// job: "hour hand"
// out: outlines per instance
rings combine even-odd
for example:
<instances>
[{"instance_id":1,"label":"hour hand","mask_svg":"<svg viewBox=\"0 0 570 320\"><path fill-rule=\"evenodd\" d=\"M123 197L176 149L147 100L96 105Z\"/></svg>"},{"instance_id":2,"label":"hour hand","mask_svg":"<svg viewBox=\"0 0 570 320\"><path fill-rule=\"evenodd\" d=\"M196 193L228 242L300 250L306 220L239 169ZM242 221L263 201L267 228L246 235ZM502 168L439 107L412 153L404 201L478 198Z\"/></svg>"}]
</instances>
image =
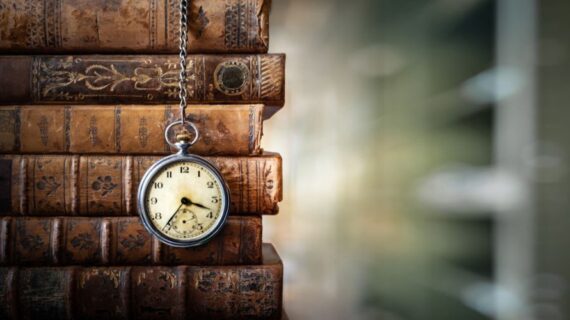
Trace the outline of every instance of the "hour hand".
<instances>
[{"instance_id":1,"label":"hour hand","mask_svg":"<svg viewBox=\"0 0 570 320\"><path fill-rule=\"evenodd\" d=\"M201 204L197 203L191 203L194 205L198 207L206 209L211 210L211 209Z\"/></svg>"},{"instance_id":2,"label":"hour hand","mask_svg":"<svg viewBox=\"0 0 570 320\"><path fill-rule=\"evenodd\" d=\"M211 209L201 204L192 202L191 200L185 197L183 197L181 202L185 205L194 205L198 207L206 209L211 210Z\"/></svg>"}]
</instances>

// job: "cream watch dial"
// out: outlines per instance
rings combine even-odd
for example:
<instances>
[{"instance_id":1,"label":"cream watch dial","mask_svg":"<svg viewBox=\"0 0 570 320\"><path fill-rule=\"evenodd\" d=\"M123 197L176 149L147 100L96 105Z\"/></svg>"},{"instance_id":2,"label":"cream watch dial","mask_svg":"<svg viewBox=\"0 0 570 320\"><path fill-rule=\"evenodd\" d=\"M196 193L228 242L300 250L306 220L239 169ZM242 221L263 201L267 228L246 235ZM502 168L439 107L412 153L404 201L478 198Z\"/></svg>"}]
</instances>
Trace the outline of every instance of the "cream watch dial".
<instances>
[{"instance_id":1,"label":"cream watch dial","mask_svg":"<svg viewBox=\"0 0 570 320\"><path fill-rule=\"evenodd\" d=\"M203 238L212 232L219 224L223 214L223 210L229 205L225 196L222 183L215 173L211 171L208 167L192 161L178 161L167 164L158 170L148 181L144 195L144 202L147 219L153 226L155 230L168 238L176 240L191 240Z\"/></svg>"}]
</instances>

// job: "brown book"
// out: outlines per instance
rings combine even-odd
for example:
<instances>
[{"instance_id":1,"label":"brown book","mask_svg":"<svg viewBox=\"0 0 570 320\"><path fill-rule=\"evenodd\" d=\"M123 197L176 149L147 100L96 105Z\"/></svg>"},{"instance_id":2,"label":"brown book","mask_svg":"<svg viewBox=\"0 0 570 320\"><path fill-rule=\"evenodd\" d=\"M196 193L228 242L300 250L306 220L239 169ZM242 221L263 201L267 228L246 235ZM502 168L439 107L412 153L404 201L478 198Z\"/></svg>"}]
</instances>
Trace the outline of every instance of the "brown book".
<instances>
[{"instance_id":1,"label":"brown book","mask_svg":"<svg viewBox=\"0 0 570 320\"><path fill-rule=\"evenodd\" d=\"M100 106L69 106L57 105L55 106L0 106L0 153L19 153L122 154L168 154L173 152L164 139L164 130L167 125L179 119L179 106L171 105L150 106L140 105ZM255 155L261 152L260 143L262 132L262 123L263 105L196 105L186 107L187 119L195 123L200 133L200 139L191 149L192 153L204 155Z\"/></svg>"},{"instance_id":2,"label":"brown book","mask_svg":"<svg viewBox=\"0 0 570 320\"><path fill-rule=\"evenodd\" d=\"M140 222L139 217L111 217L107 218L91 217L55 217L51 218L9 217L0 218L0 265L32 265L40 266L73 265L176 265L184 264L197 265L224 265L257 264L261 263L261 240L262 234L261 217L257 216L234 217L230 217L220 233L205 245L193 248L178 248L165 245L149 234Z\"/></svg>"},{"instance_id":3,"label":"brown book","mask_svg":"<svg viewBox=\"0 0 570 320\"><path fill-rule=\"evenodd\" d=\"M161 157L151 156L74 156L52 155L1 155L0 160L0 215L51 216L68 216L72 215L93 216L116 216L137 215L136 196L139 183L147 169ZM229 186L231 198L230 214L275 214L278 210L278 203L282 198L282 163L280 155L271 153L253 157L206 157L219 169Z\"/></svg>"},{"instance_id":4,"label":"brown book","mask_svg":"<svg viewBox=\"0 0 570 320\"><path fill-rule=\"evenodd\" d=\"M180 17L179 9L180 0L153 0L123 1L101 0L97 1L65 0L0 0L0 50L7 52L48 52L52 53L81 52L102 53L106 52L121 53L178 53ZM271 0L191 0L189 4L188 48L189 52L268 52L268 24Z\"/></svg>"},{"instance_id":5,"label":"brown book","mask_svg":"<svg viewBox=\"0 0 570 320\"><path fill-rule=\"evenodd\" d=\"M263 245L263 264L239 266L186 266L168 267L164 266L110 267L44 267L30 268L12 267L0 268L0 318L9 320L28 319L232 319L280 319L282 306L283 265L279 257L271 245Z\"/></svg>"},{"instance_id":6,"label":"brown book","mask_svg":"<svg viewBox=\"0 0 570 320\"><path fill-rule=\"evenodd\" d=\"M177 55L86 55L82 56L0 56L0 104L161 104L178 103L179 59ZM285 56L281 54L265 54L261 55L188 55L188 100L190 104L243 104L258 103L271 107L266 110L269 115L284 104L284 70Z\"/></svg>"}]
</instances>

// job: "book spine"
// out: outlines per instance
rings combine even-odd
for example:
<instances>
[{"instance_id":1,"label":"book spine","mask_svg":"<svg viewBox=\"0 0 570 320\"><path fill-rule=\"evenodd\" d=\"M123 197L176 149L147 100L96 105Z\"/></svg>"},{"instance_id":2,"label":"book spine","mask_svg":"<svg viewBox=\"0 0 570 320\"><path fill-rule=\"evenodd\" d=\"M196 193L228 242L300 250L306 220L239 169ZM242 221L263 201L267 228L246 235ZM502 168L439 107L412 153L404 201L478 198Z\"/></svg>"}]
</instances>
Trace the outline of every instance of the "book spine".
<instances>
[{"instance_id":1,"label":"book spine","mask_svg":"<svg viewBox=\"0 0 570 320\"><path fill-rule=\"evenodd\" d=\"M43 218L5 217L0 220L0 265L36 266L81 265L175 265L185 264L194 265L228 265L257 264L261 262L261 242L262 230L260 217L246 216L242 217L230 217L220 234L204 245L196 248L177 248L164 245L145 230L138 217L100 218L65 217Z\"/></svg>"},{"instance_id":2,"label":"book spine","mask_svg":"<svg viewBox=\"0 0 570 320\"><path fill-rule=\"evenodd\" d=\"M2 11L0 18L0 50L7 52L44 52L55 53L62 52L103 53L107 52L122 53L178 53L179 24L180 16L179 10L180 0L98 1L87 6L79 0L0 0L0 7ZM188 20L189 52L237 53L268 52L268 25L271 0L194 0L190 2Z\"/></svg>"},{"instance_id":3,"label":"book spine","mask_svg":"<svg viewBox=\"0 0 570 320\"><path fill-rule=\"evenodd\" d=\"M47 153L70 154L165 154L173 152L164 139L164 130L167 125L179 119L178 106L163 105L159 106L130 105L110 106L31 106L0 106L0 153ZM260 143L262 132L263 105L245 105L225 106L213 105L211 106L188 106L186 112L188 120L196 124L201 138L192 148L192 153L204 155L254 155L260 153Z\"/></svg>"},{"instance_id":4,"label":"book spine","mask_svg":"<svg viewBox=\"0 0 570 320\"><path fill-rule=\"evenodd\" d=\"M178 103L178 93L179 57L174 55L80 55L76 56L0 56L0 104L159 104ZM262 55L189 55L187 60L188 70L188 103L193 104L263 104L276 108L281 107L284 102L284 72L285 56L281 54L264 54Z\"/></svg>"},{"instance_id":5,"label":"book spine","mask_svg":"<svg viewBox=\"0 0 570 320\"><path fill-rule=\"evenodd\" d=\"M0 185L4 187L0 193L0 203L0 215L49 216L122 216L137 215L136 206L136 195L139 183L147 169L161 157L154 156L75 156L53 155L0 155ZM205 157L217 167L228 184L231 197L230 214L275 214L278 210L278 203L282 198L282 173L281 156L269 153L253 157Z\"/></svg>"},{"instance_id":6,"label":"book spine","mask_svg":"<svg viewBox=\"0 0 570 320\"><path fill-rule=\"evenodd\" d=\"M200 319L280 319L282 303L283 266L273 249L264 246L264 263L257 265L235 266L183 266L169 267L165 266L77 267L0 268L0 313L3 319L17 320L24 319Z\"/></svg>"}]
</instances>

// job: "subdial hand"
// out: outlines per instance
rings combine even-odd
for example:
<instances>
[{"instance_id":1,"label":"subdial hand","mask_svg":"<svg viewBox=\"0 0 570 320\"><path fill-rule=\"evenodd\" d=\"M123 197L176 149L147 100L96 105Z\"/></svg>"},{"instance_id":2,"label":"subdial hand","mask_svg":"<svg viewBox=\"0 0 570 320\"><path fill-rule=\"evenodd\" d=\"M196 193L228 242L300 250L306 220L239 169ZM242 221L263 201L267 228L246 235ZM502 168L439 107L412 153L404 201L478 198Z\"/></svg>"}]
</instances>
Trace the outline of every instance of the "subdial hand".
<instances>
[{"instance_id":1,"label":"subdial hand","mask_svg":"<svg viewBox=\"0 0 570 320\"><path fill-rule=\"evenodd\" d=\"M197 220L197 218L196 214L192 211L187 209L183 209L182 212L185 214L189 214L190 216L190 220Z\"/></svg>"},{"instance_id":2,"label":"subdial hand","mask_svg":"<svg viewBox=\"0 0 570 320\"><path fill-rule=\"evenodd\" d=\"M162 229L164 231L165 228L170 225L171 222L176 215L179 211L182 206L186 204L185 203L184 199L186 199L187 198L182 198L180 206L178 207L169 219Z\"/></svg>"}]
</instances>

